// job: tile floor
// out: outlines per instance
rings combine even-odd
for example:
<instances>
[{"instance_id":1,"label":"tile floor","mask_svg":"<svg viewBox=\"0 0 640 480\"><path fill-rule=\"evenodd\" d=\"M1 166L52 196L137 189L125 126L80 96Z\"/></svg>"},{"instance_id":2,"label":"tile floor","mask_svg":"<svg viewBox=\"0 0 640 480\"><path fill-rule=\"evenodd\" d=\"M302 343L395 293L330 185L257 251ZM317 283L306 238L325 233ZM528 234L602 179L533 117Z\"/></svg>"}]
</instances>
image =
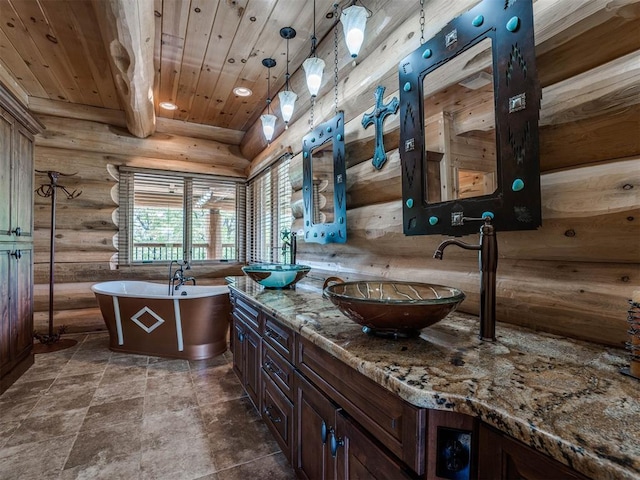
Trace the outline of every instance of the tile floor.
<instances>
[{"instance_id":1,"label":"tile floor","mask_svg":"<svg viewBox=\"0 0 640 480\"><path fill-rule=\"evenodd\" d=\"M230 353L205 361L192 362L116 353L107 349L107 334L75 335L79 343L70 349L38 355L31 369L0 397L0 480L87 479L151 479L194 480L295 479L294 474L283 454L253 407L232 370Z\"/></svg>"}]
</instances>

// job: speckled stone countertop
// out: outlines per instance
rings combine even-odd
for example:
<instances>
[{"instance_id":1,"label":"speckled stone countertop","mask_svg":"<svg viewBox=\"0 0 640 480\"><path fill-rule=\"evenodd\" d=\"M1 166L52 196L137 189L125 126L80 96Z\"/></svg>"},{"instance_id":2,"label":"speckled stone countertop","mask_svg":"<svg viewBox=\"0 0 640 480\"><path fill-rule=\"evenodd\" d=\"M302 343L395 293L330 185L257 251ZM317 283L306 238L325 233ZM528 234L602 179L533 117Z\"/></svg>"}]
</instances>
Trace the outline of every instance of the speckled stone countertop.
<instances>
[{"instance_id":1,"label":"speckled stone countertop","mask_svg":"<svg viewBox=\"0 0 640 480\"><path fill-rule=\"evenodd\" d=\"M472 415L559 461L592 478L640 478L640 381L620 374L619 369L629 363L624 351L497 323L497 342L481 342L478 338L478 318L455 312L435 325L423 330L419 338L394 340L382 339L364 334L359 326L340 313L329 300L322 298L320 284L312 280L299 282L295 290L267 290L245 277L230 277L230 287L252 298L277 319L337 358L415 406L459 412Z\"/></svg>"}]
</instances>

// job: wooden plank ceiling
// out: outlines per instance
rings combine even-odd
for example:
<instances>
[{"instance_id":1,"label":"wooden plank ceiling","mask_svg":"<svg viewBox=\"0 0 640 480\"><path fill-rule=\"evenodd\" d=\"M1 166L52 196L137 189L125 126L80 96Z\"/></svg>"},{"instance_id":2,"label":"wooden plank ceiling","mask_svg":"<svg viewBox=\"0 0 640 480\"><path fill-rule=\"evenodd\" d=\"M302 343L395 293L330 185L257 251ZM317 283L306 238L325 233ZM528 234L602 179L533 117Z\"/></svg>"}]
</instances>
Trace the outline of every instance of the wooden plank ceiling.
<instances>
[{"instance_id":1,"label":"wooden plank ceiling","mask_svg":"<svg viewBox=\"0 0 640 480\"><path fill-rule=\"evenodd\" d=\"M276 58L277 64L271 71L271 97L284 87L286 66L286 44L279 34L281 27L292 26L297 32L296 38L290 40L289 73L295 72L309 55L313 25L313 2L300 0L153 0L155 28L154 61L155 68L154 99L157 116L194 123L214 126L237 132L246 132L265 108L267 93L267 69L261 64L264 57ZM0 0L0 64L20 85L29 97L111 109L122 109L111 71L109 57L102 38L94 3L111 0ZM321 40L331 29L334 21L331 17L334 0L316 0L316 35ZM232 90L237 86L249 87L254 93L249 97L237 97ZM164 101L176 103L179 108L173 112L159 108L158 103Z\"/></svg>"}]
</instances>

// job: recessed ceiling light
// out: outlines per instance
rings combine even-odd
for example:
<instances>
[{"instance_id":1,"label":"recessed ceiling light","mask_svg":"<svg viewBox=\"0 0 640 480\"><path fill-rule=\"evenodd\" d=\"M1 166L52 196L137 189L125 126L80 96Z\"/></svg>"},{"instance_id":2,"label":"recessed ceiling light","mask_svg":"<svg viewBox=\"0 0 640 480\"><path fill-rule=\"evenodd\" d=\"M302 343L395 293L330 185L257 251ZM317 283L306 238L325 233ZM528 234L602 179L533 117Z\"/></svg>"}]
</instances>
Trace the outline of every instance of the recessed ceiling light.
<instances>
[{"instance_id":1,"label":"recessed ceiling light","mask_svg":"<svg viewBox=\"0 0 640 480\"><path fill-rule=\"evenodd\" d=\"M160 102L159 105L161 108L169 110L177 110L178 108L179 107L175 104L171 102Z\"/></svg>"},{"instance_id":2,"label":"recessed ceiling light","mask_svg":"<svg viewBox=\"0 0 640 480\"><path fill-rule=\"evenodd\" d=\"M244 97L251 96L252 94L252 90L246 87L235 87L233 90L234 94Z\"/></svg>"}]
</instances>

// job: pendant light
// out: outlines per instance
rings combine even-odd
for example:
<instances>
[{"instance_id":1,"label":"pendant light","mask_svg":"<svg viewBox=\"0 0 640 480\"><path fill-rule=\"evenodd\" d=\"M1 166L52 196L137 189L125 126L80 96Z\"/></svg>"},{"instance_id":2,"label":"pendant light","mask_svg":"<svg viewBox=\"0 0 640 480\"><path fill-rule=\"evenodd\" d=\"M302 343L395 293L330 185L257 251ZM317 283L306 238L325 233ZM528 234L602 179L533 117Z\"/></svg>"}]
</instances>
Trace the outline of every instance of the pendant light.
<instances>
[{"instance_id":1,"label":"pendant light","mask_svg":"<svg viewBox=\"0 0 640 480\"><path fill-rule=\"evenodd\" d=\"M354 1L351 6L343 10L340 19L343 25L343 30L347 47L352 57L356 59L364 40L364 34L366 25L366 21L369 15L368 11L365 7L357 6Z\"/></svg>"},{"instance_id":2,"label":"pendant light","mask_svg":"<svg viewBox=\"0 0 640 480\"><path fill-rule=\"evenodd\" d=\"M297 94L289 90L289 80L290 76L288 67L289 65L289 40L296 36L296 31L291 27L285 27L280 30L280 34L282 38L286 39L286 77L285 91L280 92L279 95L280 107L283 119L285 123L285 129L288 129L288 123L292 116L294 111L295 102L297 98Z\"/></svg>"},{"instance_id":3,"label":"pendant light","mask_svg":"<svg viewBox=\"0 0 640 480\"><path fill-rule=\"evenodd\" d=\"M316 18L315 11L315 0L313 1L313 29L311 57L305 60L303 64L303 68L305 72L307 86L311 96L314 97L317 95L321 85L323 71L325 66L325 62L316 56L316 47L317 41L315 29Z\"/></svg>"},{"instance_id":4,"label":"pendant light","mask_svg":"<svg viewBox=\"0 0 640 480\"><path fill-rule=\"evenodd\" d=\"M270 106L271 102L270 91L270 69L276 65L276 61L271 58L265 58L262 62L263 65L268 68L268 90L267 94L268 96L266 101L267 103L267 114L262 115L261 118L263 130L264 135L268 143L270 143L274 133L275 129L276 116L270 113Z\"/></svg>"}]
</instances>

